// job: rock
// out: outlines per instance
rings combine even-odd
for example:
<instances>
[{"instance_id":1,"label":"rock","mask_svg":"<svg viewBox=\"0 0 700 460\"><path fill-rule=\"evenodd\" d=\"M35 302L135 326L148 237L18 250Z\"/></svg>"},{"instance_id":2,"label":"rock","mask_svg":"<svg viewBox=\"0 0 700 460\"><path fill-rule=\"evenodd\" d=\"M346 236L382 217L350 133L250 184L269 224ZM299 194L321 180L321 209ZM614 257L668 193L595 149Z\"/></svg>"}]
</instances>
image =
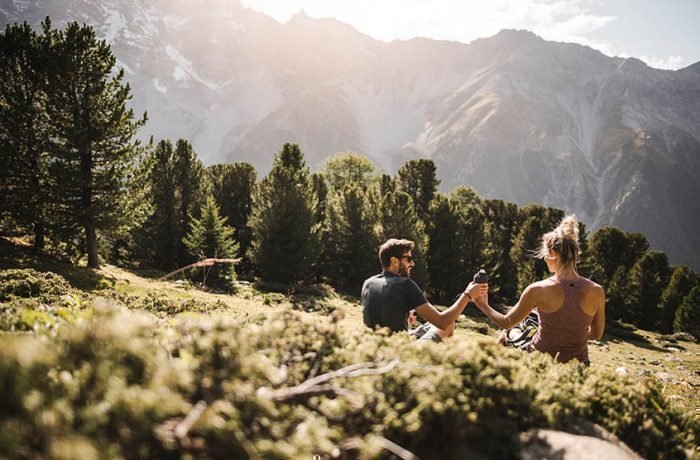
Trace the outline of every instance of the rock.
<instances>
[{"instance_id":1,"label":"rock","mask_svg":"<svg viewBox=\"0 0 700 460\"><path fill-rule=\"evenodd\" d=\"M618 375L625 376L629 373L626 367L622 366L617 368L616 367L615 371Z\"/></svg>"},{"instance_id":2,"label":"rock","mask_svg":"<svg viewBox=\"0 0 700 460\"><path fill-rule=\"evenodd\" d=\"M673 352L680 352L685 350L685 346L684 348L683 346L676 344L672 345L664 345L665 350Z\"/></svg>"},{"instance_id":3,"label":"rock","mask_svg":"<svg viewBox=\"0 0 700 460\"><path fill-rule=\"evenodd\" d=\"M691 342L695 342L697 340L696 339L693 335L686 332L679 332L672 335L672 336L675 340L679 340Z\"/></svg>"},{"instance_id":4,"label":"rock","mask_svg":"<svg viewBox=\"0 0 700 460\"><path fill-rule=\"evenodd\" d=\"M605 459L625 460L630 459L641 459L638 455L613 435L598 426L596 432L591 435L580 435L545 429L533 429L521 435L521 445L520 458L524 460L535 460L553 458L564 460Z\"/></svg>"},{"instance_id":5,"label":"rock","mask_svg":"<svg viewBox=\"0 0 700 460\"><path fill-rule=\"evenodd\" d=\"M658 360L653 360L649 362L649 364L654 365L661 365L661 362Z\"/></svg>"},{"instance_id":6,"label":"rock","mask_svg":"<svg viewBox=\"0 0 700 460\"><path fill-rule=\"evenodd\" d=\"M670 374L666 372L658 372L655 374L657 378L664 382L667 382L671 380L673 376Z\"/></svg>"},{"instance_id":7,"label":"rock","mask_svg":"<svg viewBox=\"0 0 700 460\"><path fill-rule=\"evenodd\" d=\"M675 362L680 362L681 360L681 359L675 356L669 355L665 358L666 361Z\"/></svg>"}]
</instances>

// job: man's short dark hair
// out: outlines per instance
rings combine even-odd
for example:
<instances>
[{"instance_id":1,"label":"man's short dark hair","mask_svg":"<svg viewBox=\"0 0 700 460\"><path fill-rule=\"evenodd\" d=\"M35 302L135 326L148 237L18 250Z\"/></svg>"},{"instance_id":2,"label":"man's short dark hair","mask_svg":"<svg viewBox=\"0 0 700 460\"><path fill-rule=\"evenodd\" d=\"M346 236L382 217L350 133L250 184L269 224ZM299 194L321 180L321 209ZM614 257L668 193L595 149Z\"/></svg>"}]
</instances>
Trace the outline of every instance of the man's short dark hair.
<instances>
[{"instance_id":1,"label":"man's short dark hair","mask_svg":"<svg viewBox=\"0 0 700 460\"><path fill-rule=\"evenodd\" d=\"M388 240L379 247L379 258L382 268L388 268L391 264L391 257L395 257L399 258L409 251L413 250L415 246L414 242L406 239L392 239L394 238Z\"/></svg>"}]
</instances>

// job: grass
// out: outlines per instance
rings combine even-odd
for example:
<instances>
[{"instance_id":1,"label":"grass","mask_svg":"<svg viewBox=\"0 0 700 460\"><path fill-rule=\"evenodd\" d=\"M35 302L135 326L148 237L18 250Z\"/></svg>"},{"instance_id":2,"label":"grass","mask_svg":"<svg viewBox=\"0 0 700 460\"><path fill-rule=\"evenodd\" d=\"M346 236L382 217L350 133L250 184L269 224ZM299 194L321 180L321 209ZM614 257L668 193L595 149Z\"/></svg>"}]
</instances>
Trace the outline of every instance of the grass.
<instances>
[{"instance_id":1,"label":"grass","mask_svg":"<svg viewBox=\"0 0 700 460\"><path fill-rule=\"evenodd\" d=\"M288 306L308 314L332 314L339 318L340 324L346 328L363 328L361 306L358 298L338 294L326 286L292 291L283 287L266 284L258 285L242 282L237 283L235 293L231 295L201 291L179 281L159 281L159 272L142 273L105 265L98 271L68 264L44 255L34 255L21 243L0 238L0 269L15 268L33 268L40 271L50 271L61 275L74 287L96 296L112 293L143 298L149 295L175 302L194 301L211 305L212 309L205 313L184 312L179 315L221 314L238 318L245 322L259 322ZM628 325L612 323L607 326L603 340L589 343L592 366L630 375L639 379L657 380L661 383L664 394L683 410L700 417L700 344L675 340L666 336L636 329ZM473 341L490 335L495 342L499 332L480 314L470 311L468 315L460 317L453 341Z\"/></svg>"}]
</instances>

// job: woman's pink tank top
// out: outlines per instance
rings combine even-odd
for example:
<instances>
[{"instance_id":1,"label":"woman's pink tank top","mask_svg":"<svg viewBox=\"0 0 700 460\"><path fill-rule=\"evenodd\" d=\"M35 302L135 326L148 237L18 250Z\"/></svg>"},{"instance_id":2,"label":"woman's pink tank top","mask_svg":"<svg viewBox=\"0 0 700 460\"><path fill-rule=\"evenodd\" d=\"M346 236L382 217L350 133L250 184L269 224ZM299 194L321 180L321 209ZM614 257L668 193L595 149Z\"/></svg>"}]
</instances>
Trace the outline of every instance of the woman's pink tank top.
<instances>
[{"instance_id":1,"label":"woman's pink tank top","mask_svg":"<svg viewBox=\"0 0 700 460\"><path fill-rule=\"evenodd\" d=\"M539 310L540 326L530 345L530 349L535 349L539 351L548 353L561 362L567 362L574 358L588 365L589 361L587 343L587 336L593 317L588 315L581 308L580 301L582 289L593 283L589 280L582 277L575 281L551 279L564 289L564 305L555 312L547 313Z\"/></svg>"}]
</instances>

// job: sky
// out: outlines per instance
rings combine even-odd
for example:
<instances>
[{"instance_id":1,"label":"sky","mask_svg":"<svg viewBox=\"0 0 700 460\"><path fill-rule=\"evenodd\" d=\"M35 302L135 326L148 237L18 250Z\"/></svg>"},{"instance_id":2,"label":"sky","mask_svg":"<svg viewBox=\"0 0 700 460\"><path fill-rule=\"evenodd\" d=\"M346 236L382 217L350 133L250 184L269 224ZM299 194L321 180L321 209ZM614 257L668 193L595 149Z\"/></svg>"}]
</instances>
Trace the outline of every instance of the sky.
<instances>
[{"instance_id":1,"label":"sky","mask_svg":"<svg viewBox=\"0 0 700 460\"><path fill-rule=\"evenodd\" d=\"M468 43L476 39L494 35L503 29L524 29L532 31L546 40L576 43L592 47L610 56L635 57L656 68L679 69L700 61L700 0L426 0L240 0L244 5L268 15L283 23L301 10L313 18L331 17L351 25L361 32L383 41L424 37Z\"/></svg>"}]
</instances>

